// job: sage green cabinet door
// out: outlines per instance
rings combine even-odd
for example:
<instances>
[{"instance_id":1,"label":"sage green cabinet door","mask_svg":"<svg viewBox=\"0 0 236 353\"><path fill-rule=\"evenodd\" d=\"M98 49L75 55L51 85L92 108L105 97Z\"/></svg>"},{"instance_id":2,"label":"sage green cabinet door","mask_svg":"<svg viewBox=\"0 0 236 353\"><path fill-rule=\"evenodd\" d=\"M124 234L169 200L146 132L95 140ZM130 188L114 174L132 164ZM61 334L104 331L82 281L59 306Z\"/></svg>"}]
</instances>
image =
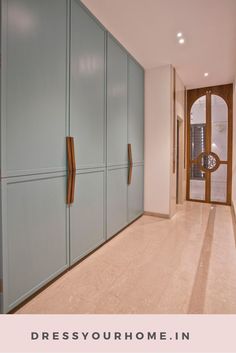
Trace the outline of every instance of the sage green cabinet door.
<instances>
[{"instance_id":1,"label":"sage green cabinet door","mask_svg":"<svg viewBox=\"0 0 236 353\"><path fill-rule=\"evenodd\" d=\"M108 166L123 165L127 165L128 156L127 155L127 82L127 54L113 38L108 34L107 51L107 162Z\"/></svg>"},{"instance_id":2,"label":"sage green cabinet door","mask_svg":"<svg viewBox=\"0 0 236 353\"><path fill-rule=\"evenodd\" d=\"M105 173L103 169L102 171L97 171L80 173L76 175L75 192L75 199L70 208L70 262L73 264L93 250L105 240L104 235L104 192L105 182L104 175Z\"/></svg>"},{"instance_id":3,"label":"sage green cabinet door","mask_svg":"<svg viewBox=\"0 0 236 353\"><path fill-rule=\"evenodd\" d=\"M4 72L2 78L4 115L3 132L6 142L4 148L2 165L3 169L3 176L14 176L65 170L66 164L65 144L66 128L65 114L66 110L66 78L67 0L4 0L4 16L3 39L7 51L2 53L3 57Z\"/></svg>"},{"instance_id":4,"label":"sage green cabinet door","mask_svg":"<svg viewBox=\"0 0 236 353\"><path fill-rule=\"evenodd\" d=\"M105 164L105 32L93 18L79 5L79 1L72 0L71 23L71 65L70 88L70 133L75 139L75 150L76 164L78 169L84 168L103 167Z\"/></svg>"},{"instance_id":5,"label":"sage green cabinet door","mask_svg":"<svg viewBox=\"0 0 236 353\"><path fill-rule=\"evenodd\" d=\"M128 175L127 168L121 168L117 169L111 169L107 171L107 237L109 238L118 232L127 225L127 177Z\"/></svg>"},{"instance_id":6,"label":"sage green cabinet door","mask_svg":"<svg viewBox=\"0 0 236 353\"><path fill-rule=\"evenodd\" d=\"M44 179L32 180L16 180L7 182L4 198L6 198L7 216L4 220L6 223L6 231L4 235L4 243L6 247L4 250L5 265L4 280L4 291L5 311L11 309L68 267L67 250L67 233L66 216L67 210L65 202L66 188L66 176L52 178L46 177Z\"/></svg>"},{"instance_id":7,"label":"sage green cabinet door","mask_svg":"<svg viewBox=\"0 0 236 353\"><path fill-rule=\"evenodd\" d=\"M128 162L127 147L127 60L127 54L112 36L108 34L107 49L107 167L108 165L107 174L107 237L109 238L115 234L127 225L127 166Z\"/></svg>"},{"instance_id":8,"label":"sage green cabinet door","mask_svg":"<svg viewBox=\"0 0 236 353\"><path fill-rule=\"evenodd\" d=\"M71 60L70 83L70 135L74 137L76 165L79 171L76 176L74 203L70 206L70 260L71 264L77 261L94 249L104 241L104 219L105 215L104 210L105 196L105 169L98 170L105 167L106 126L105 121L105 31L91 15L80 5L80 1L72 0L71 7Z\"/></svg>"},{"instance_id":9,"label":"sage green cabinet door","mask_svg":"<svg viewBox=\"0 0 236 353\"><path fill-rule=\"evenodd\" d=\"M144 169L143 165L136 165L138 166L133 166L132 173L131 183L128 187L128 219L130 223L132 221L143 213L143 208L144 196L143 192L144 178Z\"/></svg>"},{"instance_id":10,"label":"sage green cabinet door","mask_svg":"<svg viewBox=\"0 0 236 353\"><path fill-rule=\"evenodd\" d=\"M132 221L143 213L143 200L144 178L143 164L144 160L144 73L142 67L137 64L133 59L129 57L128 64L128 141L131 145L133 164L131 184L128 187L128 219L130 223Z\"/></svg>"},{"instance_id":11,"label":"sage green cabinet door","mask_svg":"<svg viewBox=\"0 0 236 353\"><path fill-rule=\"evenodd\" d=\"M133 162L144 162L144 74L143 70L133 59L129 57L128 66L128 143L130 143L132 147L132 152Z\"/></svg>"}]
</instances>

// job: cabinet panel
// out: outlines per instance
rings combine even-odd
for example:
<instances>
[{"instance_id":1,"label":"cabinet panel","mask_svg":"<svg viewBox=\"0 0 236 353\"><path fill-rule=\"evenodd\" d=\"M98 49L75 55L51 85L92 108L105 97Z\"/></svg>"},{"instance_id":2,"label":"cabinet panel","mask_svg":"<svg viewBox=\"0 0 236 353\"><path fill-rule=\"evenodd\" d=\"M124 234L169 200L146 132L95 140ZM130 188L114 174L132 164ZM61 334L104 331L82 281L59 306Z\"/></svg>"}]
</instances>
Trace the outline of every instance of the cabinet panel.
<instances>
[{"instance_id":1,"label":"cabinet panel","mask_svg":"<svg viewBox=\"0 0 236 353\"><path fill-rule=\"evenodd\" d=\"M6 263L6 275L8 279L7 284L7 292L5 297L6 305L9 309L29 295L67 267L67 246L66 213L65 197L66 191L66 177L59 177L47 179L14 182L10 182L6 185L7 219L7 234L5 234L5 243L8 249L5 249Z\"/></svg>"},{"instance_id":2,"label":"cabinet panel","mask_svg":"<svg viewBox=\"0 0 236 353\"><path fill-rule=\"evenodd\" d=\"M75 195L75 199L70 208L70 249L71 265L94 249L105 240L104 235L104 171L97 171L93 172L76 174Z\"/></svg>"},{"instance_id":3,"label":"cabinet panel","mask_svg":"<svg viewBox=\"0 0 236 353\"><path fill-rule=\"evenodd\" d=\"M130 222L140 215L143 211L143 196L144 174L144 169L143 165L136 165L138 166L133 166L131 183L128 187L128 218L129 222Z\"/></svg>"},{"instance_id":4,"label":"cabinet panel","mask_svg":"<svg viewBox=\"0 0 236 353\"><path fill-rule=\"evenodd\" d=\"M115 234L121 229L127 225L127 174L128 176L127 168L108 170L107 175L107 237L109 238Z\"/></svg>"},{"instance_id":5,"label":"cabinet panel","mask_svg":"<svg viewBox=\"0 0 236 353\"><path fill-rule=\"evenodd\" d=\"M133 60L129 57L128 66L128 141L132 146L132 156L134 162L144 162L144 76L143 69Z\"/></svg>"},{"instance_id":6,"label":"cabinet panel","mask_svg":"<svg viewBox=\"0 0 236 353\"><path fill-rule=\"evenodd\" d=\"M6 131L6 167L9 176L21 175L38 172L52 171L65 169L66 165L65 154L65 147L66 123L65 119L66 105L66 61L67 13L66 8L67 0L50 0L50 6L48 0L8 0L6 5L7 27L3 32L7 31L6 61L7 68L3 84L6 90L6 110L5 122Z\"/></svg>"},{"instance_id":7,"label":"cabinet panel","mask_svg":"<svg viewBox=\"0 0 236 353\"><path fill-rule=\"evenodd\" d=\"M112 37L108 36L107 59L107 165L118 165L127 164L127 55L126 53Z\"/></svg>"},{"instance_id":8,"label":"cabinet panel","mask_svg":"<svg viewBox=\"0 0 236 353\"><path fill-rule=\"evenodd\" d=\"M71 76L70 99L70 127L71 135L75 137L75 152L77 168L104 166L105 162L105 133L105 39L105 32L97 23L79 4L76 0L72 0L71 47Z\"/></svg>"},{"instance_id":9,"label":"cabinet panel","mask_svg":"<svg viewBox=\"0 0 236 353\"><path fill-rule=\"evenodd\" d=\"M104 29L92 15L88 13L78 0L50 0L50 7L48 0L4 0L2 36L3 40L1 99L2 104L1 125L1 163L2 167L1 192L1 206L2 218L0 246L3 250L0 257L0 280L3 279L3 294L0 293L0 313L3 299L3 311L9 311L52 279L105 241L105 221L107 217L107 233L109 238L143 212L143 166L134 164L143 161L143 71L127 54L109 34L106 51L106 34ZM66 136L69 132L74 138L77 170L74 202L69 209L66 205ZM127 143L132 144L134 166L131 186L127 184ZM71 1L71 22L69 23L69 5ZM106 54L107 56L107 83L106 80ZM70 121L66 118L70 114Z\"/></svg>"}]
</instances>

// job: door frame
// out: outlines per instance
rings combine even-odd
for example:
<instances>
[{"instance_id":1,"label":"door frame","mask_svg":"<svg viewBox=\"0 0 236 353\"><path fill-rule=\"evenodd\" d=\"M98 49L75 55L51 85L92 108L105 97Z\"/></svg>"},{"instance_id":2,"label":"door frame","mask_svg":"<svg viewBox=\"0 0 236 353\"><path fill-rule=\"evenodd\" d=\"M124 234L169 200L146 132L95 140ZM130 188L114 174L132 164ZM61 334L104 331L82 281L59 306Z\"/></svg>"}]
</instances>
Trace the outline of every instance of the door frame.
<instances>
[{"instance_id":1,"label":"door frame","mask_svg":"<svg viewBox=\"0 0 236 353\"><path fill-rule=\"evenodd\" d=\"M184 177L185 173L184 162L184 122L182 118L178 115L177 114L176 125L176 204L181 204L183 203L185 198L184 194L184 190L185 188L183 182Z\"/></svg>"},{"instance_id":2,"label":"door frame","mask_svg":"<svg viewBox=\"0 0 236 353\"><path fill-rule=\"evenodd\" d=\"M186 199L189 201L217 204L227 205L231 205L232 181L232 144L233 118L232 120L233 112L233 84L227 84L225 85L213 86L195 89L188 90L187 93L187 168ZM208 184L207 180L210 176L210 172L206 173L206 195L205 200L196 200L190 198L190 168L191 162L190 158L191 154L190 143L190 115L192 106L196 100L202 96L206 95L206 106L210 106L208 102L211 98L211 94L217 95L224 99L227 105L228 109L228 132L227 161L228 168L227 169L227 201L223 202L209 201L210 189L207 185ZM211 113L210 109L206 108L206 124L209 124ZM206 136L206 150L210 149L210 140L208 136Z\"/></svg>"}]
</instances>

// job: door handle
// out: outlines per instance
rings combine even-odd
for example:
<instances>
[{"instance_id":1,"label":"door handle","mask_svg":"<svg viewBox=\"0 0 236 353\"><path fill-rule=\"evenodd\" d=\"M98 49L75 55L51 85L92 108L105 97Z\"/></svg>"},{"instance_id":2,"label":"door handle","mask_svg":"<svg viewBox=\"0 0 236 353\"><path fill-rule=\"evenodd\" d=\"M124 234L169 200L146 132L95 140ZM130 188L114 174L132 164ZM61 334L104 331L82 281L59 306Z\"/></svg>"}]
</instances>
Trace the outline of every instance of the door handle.
<instances>
[{"instance_id":1,"label":"door handle","mask_svg":"<svg viewBox=\"0 0 236 353\"><path fill-rule=\"evenodd\" d=\"M131 144L128 144L128 185L130 185L131 184L132 174L133 163L132 158L132 148Z\"/></svg>"},{"instance_id":2,"label":"door handle","mask_svg":"<svg viewBox=\"0 0 236 353\"><path fill-rule=\"evenodd\" d=\"M67 192L66 203L69 205L74 202L75 181L76 170L76 166L74 148L74 138L69 136L66 137L67 158L68 171L67 172Z\"/></svg>"},{"instance_id":3,"label":"door handle","mask_svg":"<svg viewBox=\"0 0 236 353\"><path fill-rule=\"evenodd\" d=\"M72 181L71 192L71 196L70 203L73 203L74 201L75 184L76 174L76 163L75 158L74 141L74 137L71 137L71 151L72 167Z\"/></svg>"},{"instance_id":4,"label":"door handle","mask_svg":"<svg viewBox=\"0 0 236 353\"><path fill-rule=\"evenodd\" d=\"M71 146L71 137L67 136L66 139L67 158L67 168L68 166L67 175L67 191L66 202L69 206L71 198L72 176L72 163Z\"/></svg>"}]
</instances>

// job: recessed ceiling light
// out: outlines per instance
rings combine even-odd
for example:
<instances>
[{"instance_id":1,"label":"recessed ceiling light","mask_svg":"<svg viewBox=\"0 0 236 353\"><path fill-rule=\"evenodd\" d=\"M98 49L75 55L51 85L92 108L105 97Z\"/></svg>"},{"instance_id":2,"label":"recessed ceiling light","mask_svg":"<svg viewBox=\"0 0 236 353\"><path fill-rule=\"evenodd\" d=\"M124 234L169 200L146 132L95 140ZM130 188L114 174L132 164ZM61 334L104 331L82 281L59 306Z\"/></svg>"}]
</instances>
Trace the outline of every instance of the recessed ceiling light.
<instances>
[{"instance_id":1,"label":"recessed ceiling light","mask_svg":"<svg viewBox=\"0 0 236 353\"><path fill-rule=\"evenodd\" d=\"M183 44L185 42L184 38L180 38L179 41L180 44Z\"/></svg>"},{"instance_id":2,"label":"recessed ceiling light","mask_svg":"<svg viewBox=\"0 0 236 353\"><path fill-rule=\"evenodd\" d=\"M205 78L206 77L210 74L206 72L207 73L204 73Z\"/></svg>"},{"instance_id":3,"label":"recessed ceiling light","mask_svg":"<svg viewBox=\"0 0 236 353\"><path fill-rule=\"evenodd\" d=\"M180 32L178 33L177 34L178 39L179 38L182 37L182 33Z\"/></svg>"}]
</instances>

